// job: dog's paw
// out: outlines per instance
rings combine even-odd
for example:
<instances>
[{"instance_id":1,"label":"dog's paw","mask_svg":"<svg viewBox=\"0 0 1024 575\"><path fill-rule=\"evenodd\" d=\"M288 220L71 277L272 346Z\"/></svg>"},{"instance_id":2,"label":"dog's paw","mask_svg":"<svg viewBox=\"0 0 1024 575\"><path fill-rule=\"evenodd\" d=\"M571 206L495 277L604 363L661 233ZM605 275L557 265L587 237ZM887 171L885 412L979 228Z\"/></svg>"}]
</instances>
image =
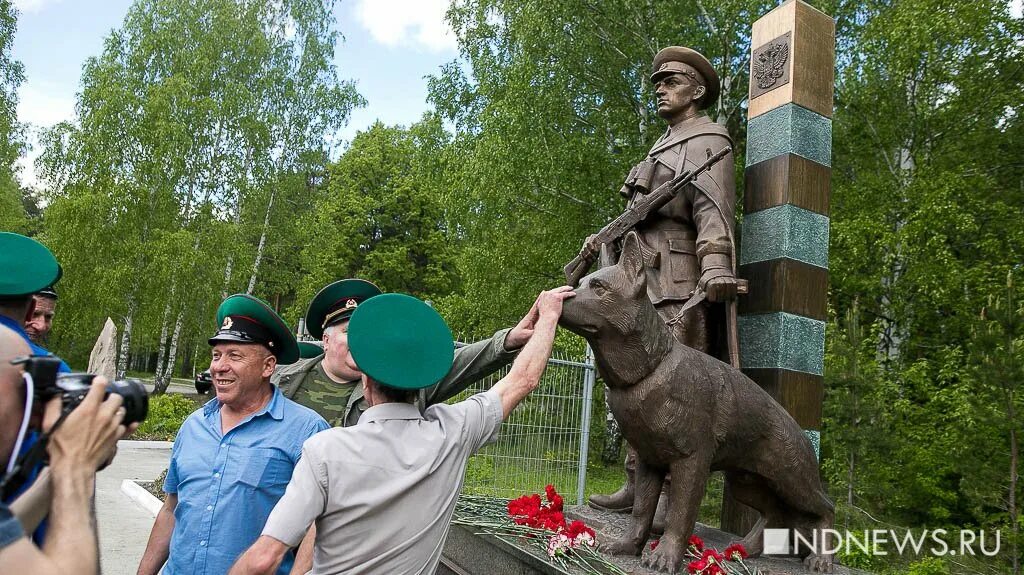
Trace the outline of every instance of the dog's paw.
<instances>
[{"instance_id":1,"label":"dog's paw","mask_svg":"<svg viewBox=\"0 0 1024 575\"><path fill-rule=\"evenodd\" d=\"M614 555L639 555L642 549L642 545L638 544L632 540L627 538L619 538L617 539L612 539L599 542L597 546L598 550L604 553Z\"/></svg>"},{"instance_id":2,"label":"dog's paw","mask_svg":"<svg viewBox=\"0 0 1024 575\"><path fill-rule=\"evenodd\" d=\"M681 547L663 540L656 549L644 556L641 562L642 566L651 569L670 573L674 573L678 572L685 558L684 551Z\"/></svg>"},{"instance_id":3,"label":"dog's paw","mask_svg":"<svg viewBox=\"0 0 1024 575\"><path fill-rule=\"evenodd\" d=\"M830 555L820 555L813 553L803 559L804 565L810 570L814 572L827 573L833 572L833 557Z\"/></svg>"}]
</instances>

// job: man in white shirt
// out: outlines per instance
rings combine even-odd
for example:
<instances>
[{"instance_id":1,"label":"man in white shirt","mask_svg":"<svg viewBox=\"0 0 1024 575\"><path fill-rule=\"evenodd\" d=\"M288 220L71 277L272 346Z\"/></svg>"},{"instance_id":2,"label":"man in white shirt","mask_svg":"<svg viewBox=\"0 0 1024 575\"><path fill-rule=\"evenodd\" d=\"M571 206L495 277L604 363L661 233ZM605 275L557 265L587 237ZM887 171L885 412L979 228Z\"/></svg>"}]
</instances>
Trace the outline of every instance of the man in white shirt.
<instances>
[{"instance_id":1,"label":"man in white shirt","mask_svg":"<svg viewBox=\"0 0 1024 575\"><path fill-rule=\"evenodd\" d=\"M510 373L489 390L454 405L433 405L421 413L414 404L417 390L434 384L449 371L453 354L453 339L444 321L432 308L410 296L389 293L367 300L352 315L349 326L351 361L361 370L365 397L370 405L354 427L330 429L307 441L286 493L271 514L260 538L236 563L231 573L271 573L289 548L299 545L313 520L316 524L313 573L433 573L438 564L469 456L496 437L502 421L538 385L548 359L563 301L574 294L570 288L563 287L541 293L532 309L533 335L513 364Z\"/></svg>"}]
</instances>

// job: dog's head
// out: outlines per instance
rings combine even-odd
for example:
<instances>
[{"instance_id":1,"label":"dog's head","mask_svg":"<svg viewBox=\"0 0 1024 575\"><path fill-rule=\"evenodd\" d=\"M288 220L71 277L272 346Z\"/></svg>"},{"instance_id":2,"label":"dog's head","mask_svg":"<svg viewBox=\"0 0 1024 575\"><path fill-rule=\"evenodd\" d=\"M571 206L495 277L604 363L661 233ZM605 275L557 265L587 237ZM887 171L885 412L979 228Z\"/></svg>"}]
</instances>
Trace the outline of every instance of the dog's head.
<instances>
[{"instance_id":1,"label":"dog's head","mask_svg":"<svg viewBox=\"0 0 1024 575\"><path fill-rule=\"evenodd\" d=\"M639 240L635 233L631 232L624 239L620 259L616 265L603 268L583 278L575 291L577 296L564 302L560 325L592 342L596 339L613 338L633 333L640 323L643 306L650 306L647 294L644 261Z\"/></svg>"}]
</instances>

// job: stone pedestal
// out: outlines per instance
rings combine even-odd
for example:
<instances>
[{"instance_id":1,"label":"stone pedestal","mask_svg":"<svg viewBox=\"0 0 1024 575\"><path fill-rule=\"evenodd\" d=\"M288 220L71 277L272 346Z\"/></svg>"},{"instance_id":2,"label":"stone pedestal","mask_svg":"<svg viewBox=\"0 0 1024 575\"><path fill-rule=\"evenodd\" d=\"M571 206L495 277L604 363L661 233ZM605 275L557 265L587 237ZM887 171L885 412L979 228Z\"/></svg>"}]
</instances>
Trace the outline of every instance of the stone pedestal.
<instances>
[{"instance_id":1,"label":"stone pedestal","mask_svg":"<svg viewBox=\"0 0 1024 575\"><path fill-rule=\"evenodd\" d=\"M518 545L515 539L504 540L490 535L477 534L473 528L465 525L453 525L450 529L438 571L438 575L576 575L576 570L564 571L548 563L543 555L533 549ZM628 529L631 516L596 510L586 506L576 506L565 510L567 521L578 519L595 529L598 542L618 537ZM794 557L762 557L745 561L748 566L759 569L762 575L817 575L805 568L799 559ZM737 538L729 533L698 523L694 533L704 541L706 546L722 551ZM641 566L641 557L607 556L608 560L630 575L666 575L661 572L649 570ZM867 572L836 565L832 573L840 575L872 575ZM650 552L649 543L644 548L645 554Z\"/></svg>"},{"instance_id":2,"label":"stone pedestal","mask_svg":"<svg viewBox=\"0 0 1024 575\"><path fill-rule=\"evenodd\" d=\"M472 527L463 525L451 525L440 562L437 575L557 575L563 572L547 563L544 559L535 555L533 550L528 550L491 535L476 534Z\"/></svg>"},{"instance_id":3,"label":"stone pedestal","mask_svg":"<svg viewBox=\"0 0 1024 575\"><path fill-rule=\"evenodd\" d=\"M584 506L577 506L566 511L567 519L580 519L596 530L598 541L619 537L626 532L630 524L630 515L611 513L597 510ZM786 557L762 557L755 559L749 559L745 561L748 566L759 569L763 575L818 575L804 568L799 559ZM706 547L712 547L722 551L729 545L737 541L738 537L717 529L698 523L693 532L705 542ZM664 575L664 573L647 569L640 565L641 557L609 556L609 560L631 575ZM851 569L836 565L832 574L849 575L871 575L863 571ZM644 547L644 554L650 553L650 542ZM684 564L682 572L686 573Z\"/></svg>"}]
</instances>

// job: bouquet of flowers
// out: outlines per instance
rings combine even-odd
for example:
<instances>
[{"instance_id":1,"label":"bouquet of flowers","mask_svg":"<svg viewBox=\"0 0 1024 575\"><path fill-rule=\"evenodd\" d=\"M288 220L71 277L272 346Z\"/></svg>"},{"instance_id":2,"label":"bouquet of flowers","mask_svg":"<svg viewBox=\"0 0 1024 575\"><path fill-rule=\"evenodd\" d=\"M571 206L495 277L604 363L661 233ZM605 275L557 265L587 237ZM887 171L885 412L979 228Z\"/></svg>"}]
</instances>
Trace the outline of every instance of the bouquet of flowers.
<instances>
[{"instance_id":1,"label":"bouquet of flowers","mask_svg":"<svg viewBox=\"0 0 1024 575\"><path fill-rule=\"evenodd\" d=\"M530 547L546 554L549 563L567 572L570 567L588 574L603 574L626 575L622 570L602 557L595 549L597 541L595 531L579 519L568 523L563 513L563 499L552 485L546 485L544 499L538 494L525 495L509 501L500 508L500 500L463 494L457 505L453 523L467 525L483 529L482 533L488 534L511 543L514 537L516 543Z\"/></svg>"},{"instance_id":2,"label":"bouquet of flowers","mask_svg":"<svg viewBox=\"0 0 1024 575\"><path fill-rule=\"evenodd\" d=\"M752 568L743 561L749 556L743 545L737 544L730 545L722 552L710 547L706 547L702 539L696 535L690 535L686 554L693 559L687 564L686 573L693 575L761 575L760 569ZM660 540L655 540L650 545L651 550L656 549Z\"/></svg>"}]
</instances>

